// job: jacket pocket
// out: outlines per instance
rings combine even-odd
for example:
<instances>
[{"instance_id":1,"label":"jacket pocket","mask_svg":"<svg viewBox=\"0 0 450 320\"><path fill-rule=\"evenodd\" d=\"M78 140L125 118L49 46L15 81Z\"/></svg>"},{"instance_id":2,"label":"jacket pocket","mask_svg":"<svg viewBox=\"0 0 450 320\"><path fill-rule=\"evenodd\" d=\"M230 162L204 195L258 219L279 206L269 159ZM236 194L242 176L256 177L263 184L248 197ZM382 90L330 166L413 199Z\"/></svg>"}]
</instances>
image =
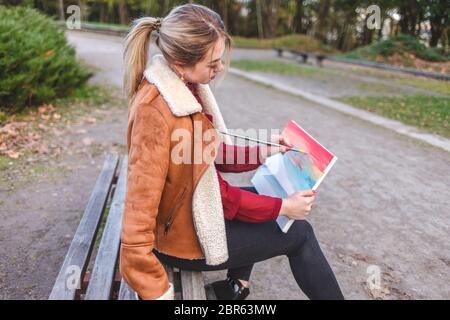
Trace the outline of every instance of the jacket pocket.
<instances>
[{"instance_id":1,"label":"jacket pocket","mask_svg":"<svg viewBox=\"0 0 450 320\"><path fill-rule=\"evenodd\" d=\"M187 188L185 186L180 196L177 197L177 199L175 199L174 206L170 211L169 215L164 224L164 235L167 235L169 231L174 219L177 212L182 203L182 201L184 198Z\"/></svg>"}]
</instances>

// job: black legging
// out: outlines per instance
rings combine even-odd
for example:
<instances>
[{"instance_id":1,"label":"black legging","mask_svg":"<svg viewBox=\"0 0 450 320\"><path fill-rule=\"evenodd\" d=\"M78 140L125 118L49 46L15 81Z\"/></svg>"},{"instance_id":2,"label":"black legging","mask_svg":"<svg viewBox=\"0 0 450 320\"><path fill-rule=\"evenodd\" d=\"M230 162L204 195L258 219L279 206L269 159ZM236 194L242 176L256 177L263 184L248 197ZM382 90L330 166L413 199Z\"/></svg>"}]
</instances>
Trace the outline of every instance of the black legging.
<instances>
[{"instance_id":1,"label":"black legging","mask_svg":"<svg viewBox=\"0 0 450 320\"><path fill-rule=\"evenodd\" d=\"M337 280L322 251L311 226L306 220L296 220L292 225L287 233L283 233L275 221L269 221L261 223L247 223L235 219L225 221L229 258L227 262L216 266L210 266L206 264L204 259L189 260L166 255L154 250L155 254L162 263L185 270L202 271L211 271L228 269L228 275L235 279L249 280L254 263L266 260L277 256L284 255L288 257L291 269L297 284L309 299L344 299ZM257 193L253 187L241 187L243 189Z\"/></svg>"}]
</instances>

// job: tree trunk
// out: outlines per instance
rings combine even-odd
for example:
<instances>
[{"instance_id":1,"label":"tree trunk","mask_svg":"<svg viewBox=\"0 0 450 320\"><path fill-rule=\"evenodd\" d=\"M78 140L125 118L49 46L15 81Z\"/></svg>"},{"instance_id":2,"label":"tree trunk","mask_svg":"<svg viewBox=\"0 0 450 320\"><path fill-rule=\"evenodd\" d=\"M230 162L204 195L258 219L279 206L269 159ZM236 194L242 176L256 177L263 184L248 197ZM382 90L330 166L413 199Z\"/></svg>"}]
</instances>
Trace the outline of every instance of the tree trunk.
<instances>
[{"instance_id":1,"label":"tree trunk","mask_svg":"<svg viewBox=\"0 0 450 320\"><path fill-rule=\"evenodd\" d=\"M106 21L106 3L102 1L100 5L99 21L103 23L107 22Z\"/></svg>"},{"instance_id":2,"label":"tree trunk","mask_svg":"<svg viewBox=\"0 0 450 320\"><path fill-rule=\"evenodd\" d=\"M169 0L164 0L163 3L162 13L161 16L165 16L168 13L169 9Z\"/></svg>"},{"instance_id":3,"label":"tree trunk","mask_svg":"<svg viewBox=\"0 0 450 320\"><path fill-rule=\"evenodd\" d=\"M119 3L119 14L120 24L122 24L127 25L129 22L128 11L127 7L126 2L125 0L120 0Z\"/></svg>"},{"instance_id":4,"label":"tree trunk","mask_svg":"<svg viewBox=\"0 0 450 320\"><path fill-rule=\"evenodd\" d=\"M255 3L256 7L257 25L258 32L258 36L260 39L264 37L263 31L262 18L261 0L256 0Z\"/></svg>"},{"instance_id":5,"label":"tree trunk","mask_svg":"<svg viewBox=\"0 0 450 320\"><path fill-rule=\"evenodd\" d=\"M306 30L304 30L303 25L304 11L303 4L303 0L297 0L296 3L296 10L294 18L294 33L306 33Z\"/></svg>"},{"instance_id":6,"label":"tree trunk","mask_svg":"<svg viewBox=\"0 0 450 320\"><path fill-rule=\"evenodd\" d=\"M61 21L65 20L65 15L64 4L63 0L59 0L59 18Z\"/></svg>"},{"instance_id":7,"label":"tree trunk","mask_svg":"<svg viewBox=\"0 0 450 320\"><path fill-rule=\"evenodd\" d=\"M278 18L278 13L280 5L281 5L280 0L268 0L263 2L265 4L263 7L264 19L266 22L265 37L268 38L272 38L276 37L276 33Z\"/></svg>"},{"instance_id":8,"label":"tree trunk","mask_svg":"<svg viewBox=\"0 0 450 320\"><path fill-rule=\"evenodd\" d=\"M326 39L326 22L327 20L330 7L330 0L321 0L318 15L318 19L316 32L317 38L318 38L323 41L327 40Z\"/></svg>"},{"instance_id":9,"label":"tree trunk","mask_svg":"<svg viewBox=\"0 0 450 320\"><path fill-rule=\"evenodd\" d=\"M443 29L442 25L439 24L441 23L433 23L431 20L431 36L430 41L429 43L430 47L437 47L439 40L441 37L443 33Z\"/></svg>"},{"instance_id":10,"label":"tree trunk","mask_svg":"<svg viewBox=\"0 0 450 320\"><path fill-rule=\"evenodd\" d=\"M229 2L228 0L224 0L220 2L221 6L221 8L222 14L221 14L226 30L228 30L228 8Z\"/></svg>"}]
</instances>

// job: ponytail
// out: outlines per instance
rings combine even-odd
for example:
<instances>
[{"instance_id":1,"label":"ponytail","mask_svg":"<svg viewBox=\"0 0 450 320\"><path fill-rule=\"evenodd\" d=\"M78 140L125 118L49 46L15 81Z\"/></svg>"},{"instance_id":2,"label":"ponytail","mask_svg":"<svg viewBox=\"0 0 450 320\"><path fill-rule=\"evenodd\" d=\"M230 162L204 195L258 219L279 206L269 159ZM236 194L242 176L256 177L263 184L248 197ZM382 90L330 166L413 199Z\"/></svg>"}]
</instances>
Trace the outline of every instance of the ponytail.
<instances>
[{"instance_id":1,"label":"ponytail","mask_svg":"<svg viewBox=\"0 0 450 320\"><path fill-rule=\"evenodd\" d=\"M144 17L134 21L134 25L130 32L127 35L125 39L125 47L123 59L124 59L124 89L128 98L131 98L137 90L142 79L144 71L146 67L148 56L151 32L154 30L158 30L161 23L160 18Z\"/></svg>"}]
</instances>

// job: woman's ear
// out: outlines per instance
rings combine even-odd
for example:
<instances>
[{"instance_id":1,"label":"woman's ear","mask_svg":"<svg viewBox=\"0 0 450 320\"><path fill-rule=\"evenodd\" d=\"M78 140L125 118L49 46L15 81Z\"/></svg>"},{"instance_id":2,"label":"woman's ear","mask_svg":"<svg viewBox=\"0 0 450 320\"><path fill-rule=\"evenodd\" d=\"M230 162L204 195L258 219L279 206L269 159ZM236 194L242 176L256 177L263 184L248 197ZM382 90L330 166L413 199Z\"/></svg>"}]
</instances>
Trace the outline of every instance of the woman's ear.
<instances>
[{"instance_id":1,"label":"woman's ear","mask_svg":"<svg viewBox=\"0 0 450 320\"><path fill-rule=\"evenodd\" d=\"M180 77L186 73L186 71L184 67L179 64L175 64L177 63L173 64L172 65L172 70L173 68L179 77Z\"/></svg>"}]
</instances>

